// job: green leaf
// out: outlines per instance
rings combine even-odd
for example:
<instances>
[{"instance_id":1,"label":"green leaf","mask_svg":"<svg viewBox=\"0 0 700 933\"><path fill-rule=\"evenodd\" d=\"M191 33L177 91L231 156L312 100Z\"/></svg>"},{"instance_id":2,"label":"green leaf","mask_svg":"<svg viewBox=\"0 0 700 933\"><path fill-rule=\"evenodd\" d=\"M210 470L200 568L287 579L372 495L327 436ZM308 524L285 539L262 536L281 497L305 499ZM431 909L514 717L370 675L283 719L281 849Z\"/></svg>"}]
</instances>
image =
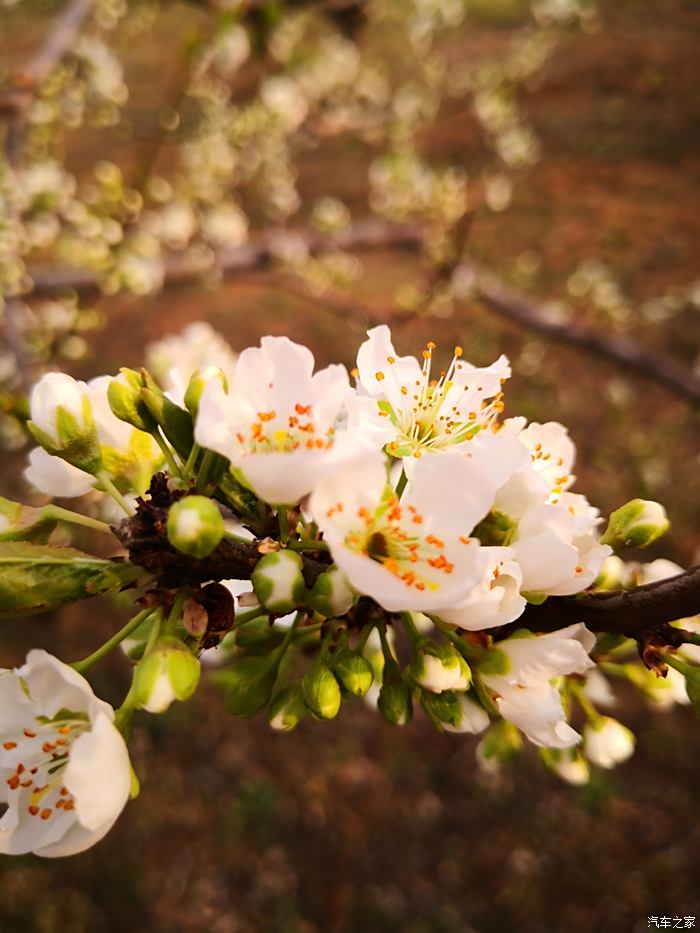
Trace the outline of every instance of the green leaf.
<instances>
[{"instance_id":1,"label":"green leaf","mask_svg":"<svg viewBox=\"0 0 700 933\"><path fill-rule=\"evenodd\" d=\"M34 508L0 497L0 541L31 541L37 543L46 543L57 523L57 519L53 514L53 507Z\"/></svg>"},{"instance_id":2,"label":"green leaf","mask_svg":"<svg viewBox=\"0 0 700 933\"><path fill-rule=\"evenodd\" d=\"M143 573L142 569L132 564L97 558L72 548L53 547L22 542L0 542L0 616L16 616L49 611L66 604L109 591L122 588L138 579Z\"/></svg>"}]
</instances>

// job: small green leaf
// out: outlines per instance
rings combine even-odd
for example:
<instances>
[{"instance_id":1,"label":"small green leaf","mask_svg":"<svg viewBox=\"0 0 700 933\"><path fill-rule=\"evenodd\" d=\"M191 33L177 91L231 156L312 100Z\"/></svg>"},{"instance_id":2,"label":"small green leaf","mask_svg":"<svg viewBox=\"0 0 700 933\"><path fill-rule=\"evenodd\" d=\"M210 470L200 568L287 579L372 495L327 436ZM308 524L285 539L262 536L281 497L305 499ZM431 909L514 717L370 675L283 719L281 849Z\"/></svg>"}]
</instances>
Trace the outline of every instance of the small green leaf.
<instances>
[{"instance_id":1,"label":"small green leaf","mask_svg":"<svg viewBox=\"0 0 700 933\"><path fill-rule=\"evenodd\" d=\"M137 580L143 573L142 569L130 563L101 559L71 548L53 547L22 542L0 542L0 616L15 616L50 611L63 605L112 590L120 589Z\"/></svg>"}]
</instances>

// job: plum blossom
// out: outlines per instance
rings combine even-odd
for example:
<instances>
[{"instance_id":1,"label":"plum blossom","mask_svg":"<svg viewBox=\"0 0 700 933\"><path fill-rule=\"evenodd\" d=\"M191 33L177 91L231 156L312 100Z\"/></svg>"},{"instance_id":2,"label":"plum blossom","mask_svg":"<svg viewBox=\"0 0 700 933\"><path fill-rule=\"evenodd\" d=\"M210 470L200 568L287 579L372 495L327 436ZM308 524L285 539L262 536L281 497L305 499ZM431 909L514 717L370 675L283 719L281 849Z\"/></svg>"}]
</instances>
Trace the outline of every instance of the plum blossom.
<instances>
[{"instance_id":1,"label":"plum blossom","mask_svg":"<svg viewBox=\"0 0 700 933\"><path fill-rule=\"evenodd\" d=\"M581 740L579 734L567 723L559 691L551 682L554 678L574 673L583 673L595 665L588 655L595 643L595 636L582 624L575 624L555 632L538 636L523 631L503 640L488 650L478 668L479 679L489 692L501 716L521 729L535 745L565 749Z\"/></svg>"},{"instance_id":2,"label":"plum blossom","mask_svg":"<svg viewBox=\"0 0 700 933\"><path fill-rule=\"evenodd\" d=\"M311 492L325 473L350 453L362 447L364 440L354 433L339 429L339 422L352 398L347 372L342 365L332 365L313 374L314 358L308 349L283 337L263 337L260 348L248 348L241 353L230 383L230 394L226 393L219 379L210 381L202 392L196 421L195 438L200 445L213 450L228 458L238 478L264 500L273 504L294 504Z\"/></svg>"},{"instance_id":3,"label":"plum blossom","mask_svg":"<svg viewBox=\"0 0 700 933\"><path fill-rule=\"evenodd\" d=\"M465 600L453 608L440 610L439 616L443 621L466 630L478 631L506 624L518 618L525 609L526 601L520 592L522 581L522 572L517 562L512 559L514 552L511 548L493 547L482 547L482 554L488 561L482 580L471 591Z\"/></svg>"},{"instance_id":4,"label":"plum blossom","mask_svg":"<svg viewBox=\"0 0 700 933\"><path fill-rule=\"evenodd\" d=\"M605 716L587 724L584 730L584 751L587 758L594 764L604 768L612 768L617 764L622 762L631 756L634 750L635 740L634 734L618 721L610 717Z\"/></svg>"},{"instance_id":5,"label":"plum blossom","mask_svg":"<svg viewBox=\"0 0 700 933\"><path fill-rule=\"evenodd\" d=\"M382 438L388 453L400 458L453 449L465 449L469 442L484 432L497 429L499 416L503 408L501 387L512 371L504 355L489 367L477 368L462 360L462 348L456 346L452 363L435 379L432 374L432 361L435 344L430 341L423 353L423 364L411 356L397 357L388 326L382 325L368 331L368 338L359 349L357 360L358 398L358 417L364 430L372 431Z\"/></svg>"},{"instance_id":6,"label":"plum blossom","mask_svg":"<svg viewBox=\"0 0 700 933\"><path fill-rule=\"evenodd\" d=\"M606 545L601 545L594 531L599 521L599 513L583 496L568 491L575 478L571 473L575 449L563 426L555 423L541 424L533 423L520 433L519 440L530 452L530 463L517 470L497 492L494 505L495 511L509 520L512 525L505 541L513 550L513 558L519 565L522 575L522 592L552 595L568 595L579 592L593 583L611 549Z\"/></svg>"},{"instance_id":7,"label":"plum blossom","mask_svg":"<svg viewBox=\"0 0 700 933\"><path fill-rule=\"evenodd\" d=\"M173 402L183 407L184 397L190 378L195 371L209 367L218 367L229 381L232 378L236 363L237 355L222 336L215 331L207 322L200 321L189 324L181 333L170 335L148 345L146 349L147 366Z\"/></svg>"},{"instance_id":8,"label":"plum blossom","mask_svg":"<svg viewBox=\"0 0 700 933\"><path fill-rule=\"evenodd\" d=\"M131 770L127 748L121 735L113 724L114 712L111 706L95 697L87 681L70 667L42 650L32 650L21 669L0 671L0 799L8 808L0 821L0 852L14 855L32 852L40 856L55 857L78 853L98 842L111 828L128 800L131 784Z\"/></svg>"},{"instance_id":9,"label":"plum blossom","mask_svg":"<svg viewBox=\"0 0 700 933\"><path fill-rule=\"evenodd\" d=\"M476 464L457 454L426 458L416 461L410 482L400 501L388 483L384 457L377 452L349 462L335 471L319 484L310 501L311 512L329 545L332 557L358 591L371 596L389 611L411 610L439 612L441 608L457 606L482 578L488 558L469 532L488 510L493 494L493 487L487 474Z\"/></svg>"}]
</instances>

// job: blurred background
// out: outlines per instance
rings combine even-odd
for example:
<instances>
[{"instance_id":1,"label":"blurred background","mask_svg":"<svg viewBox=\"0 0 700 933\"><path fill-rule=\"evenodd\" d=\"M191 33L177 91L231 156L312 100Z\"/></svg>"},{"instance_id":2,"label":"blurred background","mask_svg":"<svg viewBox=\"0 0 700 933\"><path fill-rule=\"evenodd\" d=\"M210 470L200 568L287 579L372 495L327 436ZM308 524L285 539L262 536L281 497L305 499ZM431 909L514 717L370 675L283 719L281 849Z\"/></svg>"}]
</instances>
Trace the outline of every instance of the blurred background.
<instances>
[{"instance_id":1,"label":"blurred background","mask_svg":"<svg viewBox=\"0 0 700 933\"><path fill-rule=\"evenodd\" d=\"M274 333L308 344L320 365L339 360L351 368L367 327L387 320L400 353L416 353L432 338L448 358L455 343L479 366L506 352L515 370L506 392L506 413L567 424L579 450L577 488L605 513L636 495L665 503L673 529L644 559L664 556L687 566L700 560L700 451L697 413L700 342L697 55L700 9L693 0L388 0L304 2L0 2L0 115L6 128L0 178L0 282L5 296L0 374L1 493L34 502L24 481L26 389L47 366L84 378L143 363L148 345L196 320L206 320L238 350ZM647 916L700 916L698 802L700 732L687 707L664 715L620 690L616 714L639 734L632 760L575 790L543 771L532 748L498 776L478 772L471 737L436 734L423 719L394 730L357 700L332 725L304 721L291 736L272 733L263 717L243 722L227 716L214 690L203 685L192 703L137 722L132 752L143 790L98 848L56 864L31 857L1 861L0 930L10 933L380 931L493 933L648 929ZM40 645L67 659L84 655L112 631L129 604L103 600L5 624L0 632L3 667L20 663L28 647ZM129 673L117 657L95 671L96 692L114 702L124 693Z\"/></svg>"}]
</instances>

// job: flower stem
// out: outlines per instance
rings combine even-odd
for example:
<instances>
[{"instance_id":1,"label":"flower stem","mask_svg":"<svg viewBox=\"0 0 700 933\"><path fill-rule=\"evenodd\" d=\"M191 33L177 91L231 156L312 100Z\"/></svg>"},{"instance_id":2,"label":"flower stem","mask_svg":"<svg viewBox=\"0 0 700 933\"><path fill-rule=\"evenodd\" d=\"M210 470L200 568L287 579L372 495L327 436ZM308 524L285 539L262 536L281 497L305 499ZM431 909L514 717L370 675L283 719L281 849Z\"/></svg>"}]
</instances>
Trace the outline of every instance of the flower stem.
<instances>
[{"instance_id":1,"label":"flower stem","mask_svg":"<svg viewBox=\"0 0 700 933\"><path fill-rule=\"evenodd\" d=\"M193 476L197 459L202 448L195 442L194 442L191 450L184 467L183 474L185 479L188 480Z\"/></svg>"},{"instance_id":2,"label":"flower stem","mask_svg":"<svg viewBox=\"0 0 700 933\"><path fill-rule=\"evenodd\" d=\"M87 657L70 665L80 674L88 670L114 649L151 614L155 611L154 606L143 610L134 617L121 629L98 649Z\"/></svg>"},{"instance_id":3,"label":"flower stem","mask_svg":"<svg viewBox=\"0 0 700 933\"><path fill-rule=\"evenodd\" d=\"M375 627L375 621L370 621L365 625L355 646L355 650L360 653L362 653L372 632Z\"/></svg>"},{"instance_id":4,"label":"flower stem","mask_svg":"<svg viewBox=\"0 0 700 933\"><path fill-rule=\"evenodd\" d=\"M286 506L279 506L277 509L277 515L279 523L280 533L280 537L282 544L286 545L289 541L289 531L288 512Z\"/></svg>"},{"instance_id":5,"label":"flower stem","mask_svg":"<svg viewBox=\"0 0 700 933\"><path fill-rule=\"evenodd\" d=\"M172 476L180 477L182 476L181 471L176 462L169 446L161 434L159 428L152 434L162 453Z\"/></svg>"},{"instance_id":6,"label":"flower stem","mask_svg":"<svg viewBox=\"0 0 700 933\"><path fill-rule=\"evenodd\" d=\"M104 489L125 512L130 517L134 515L134 510L119 491L104 471L99 471L95 476L102 485Z\"/></svg>"},{"instance_id":7,"label":"flower stem","mask_svg":"<svg viewBox=\"0 0 700 933\"><path fill-rule=\"evenodd\" d=\"M112 530L109 524L96 519L73 512L65 508L53 505L45 506L45 512L48 516L65 522L90 528L105 533L113 534Z\"/></svg>"},{"instance_id":8,"label":"flower stem","mask_svg":"<svg viewBox=\"0 0 700 933\"><path fill-rule=\"evenodd\" d=\"M589 721L594 725L602 718L600 713L596 710L592 703L585 693L584 687L580 684L572 684L572 692L580 706L586 715Z\"/></svg>"},{"instance_id":9,"label":"flower stem","mask_svg":"<svg viewBox=\"0 0 700 933\"><path fill-rule=\"evenodd\" d=\"M203 456L198 473L196 481L196 492L201 493L207 488L210 472L217 455L214 451L206 450Z\"/></svg>"},{"instance_id":10,"label":"flower stem","mask_svg":"<svg viewBox=\"0 0 700 933\"><path fill-rule=\"evenodd\" d=\"M235 626L237 627L245 624L258 618L262 618L267 615L260 605L245 611L236 613L235 618Z\"/></svg>"},{"instance_id":11,"label":"flower stem","mask_svg":"<svg viewBox=\"0 0 700 933\"><path fill-rule=\"evenodd\" d=\"M412 616L411 612L406 611L401 613L401 618L405 628L411 639L414 644L418 644L423 638L417 628Z\"/></svg>"}]
</instances>

